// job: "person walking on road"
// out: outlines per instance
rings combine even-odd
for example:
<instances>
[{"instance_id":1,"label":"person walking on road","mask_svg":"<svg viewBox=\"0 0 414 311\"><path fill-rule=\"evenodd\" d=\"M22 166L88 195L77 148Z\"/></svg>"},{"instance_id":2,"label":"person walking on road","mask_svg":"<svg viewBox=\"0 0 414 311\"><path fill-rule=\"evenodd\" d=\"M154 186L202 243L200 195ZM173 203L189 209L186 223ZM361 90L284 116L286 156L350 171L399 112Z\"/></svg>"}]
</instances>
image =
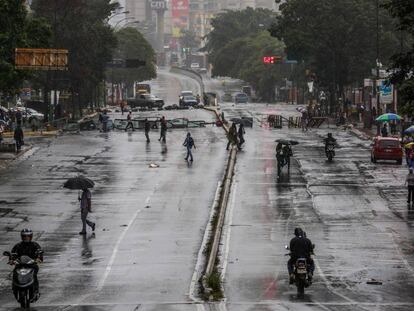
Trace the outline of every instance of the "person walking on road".
<instances>
[{"instance_id":1,"label":"person walking on road","mask_svg":"<svg viewBox=\"0 0 414 311\"><path fill-rule=\"evenodd\" d=\"M160 121L161 125L160 136L159 141L161 141L165 143L166 141L167 124L167 123L164 116L163 116Z\"/></svg>"},{"instance_id":2,"label":"person walking on road","mask_svg":"<svg viewBox=\"0 0 414 311\"><path fill-rule=\"evenodd\" d=\"M241 150L241 148L245 141L244 137L245 133L244 125L242 124L239 125L238 133L238 137L239 141L238 145L238 149Z\"/></svg>"},{"instance_id":3,"label":"person walking on road","mask_svg":"<svg viewBox=\"0 0 414 311\"><path fill-rule=\"evenodd\" d=\"M187 149L187 154L185 158L185 160L189 161L188 160L190 157L190 161L193 162L192 148L196 149L196 147L193 139L190 133L187 133L186 139L185 140L183 144Z\"/></svg>"},{"instance_id":4,"label":"person walking on road","mask_svg":"<svg viewBox=\"0 0 414 311\"><path fill-rule=\"evenodd\" d=\"M95 223L92 222L87 219L89 212L91 212L91 193L88 188L83 188L81 196L82 197L78 198L80 202L81 215L82 225L82 231L79 232L80 235L85 235L86 233L86 225L87 225L92 228L92 231L95 231Z\"/></svg>"},{"instance_id":5,"label":"person walking on road","mask_svg":"<svg viewBox=\"0 0 414 311\"><path fill-rule=\"evenodd\" d=\"M15 129L14 134L14 139L16 143L16 148L17 152L20 152L21 148L24 143L24 134L20 124L18 124Z\"/></svg>"},{"instance_id":6,"label":"person walking on road","mask_svg":"<svg viewBox=\"0 0 414 311\"><path fill-rule=\"evenodd\" d=\"M410 206L411 203L414 203L414 179L413 168L409 168L409 173L406 178L406 184L408 187L408 195L407 202Z\"/></svg>"},{"instance_id":7,"label":"person walking on road","mask_svg":"<svg viewBox=\"0 0 414 311\"><path fill-rule=\"evenodd\" d=\"M227 150L229 150L230 145L236 145L238 144L237 131L236 125L237 124L233 123L229 130L227 134L228 142L226 149Z\"/></svg>"},{"instance_id":8,"label":"person walking on road","mask_svg":"<svg viewBox=\"0 0 414 311\"><path fill-rule=\"evenodd\" d=\"M150 123L148 119L146 117L144 124L144 128L146 140L147 143L151 142L150 141L149 135L150 127Z\"/></svg>"},{"instance_id":9,"label":"person walking on road","mask_svg":"<svg viewBox=\"0 0 414 311\"><path fill-rule=\"evenodd\" d=\"M131 111L130 111L127 116L127 120L128 122L126 127L125 130L126 131L131 127L133 131L135 131L134 126L132 122L132 115Z\"/></svg>"},{"instance_id":10,"label":"person walking on road","mask_svg":"<svg viewBox=\"0 0 414 311\"><path fill-rule=\"evenodd\" d=\"M102 118L102 130L103 132L107 132L108 131L108 127L109 115L108 117L107 112L106 109L103 113Z\"/></svg>"},{"instance_id":11,"label":"person walking on road","mask_svg":"<svg viewBox=\"0 0 414 311\"><path fill-rule=\"evenodd\" d=\"M301 118L301 124L302 132L307 131L308 131L308 112L305 110L303 110Z\"/></svg>"}]
</instances>

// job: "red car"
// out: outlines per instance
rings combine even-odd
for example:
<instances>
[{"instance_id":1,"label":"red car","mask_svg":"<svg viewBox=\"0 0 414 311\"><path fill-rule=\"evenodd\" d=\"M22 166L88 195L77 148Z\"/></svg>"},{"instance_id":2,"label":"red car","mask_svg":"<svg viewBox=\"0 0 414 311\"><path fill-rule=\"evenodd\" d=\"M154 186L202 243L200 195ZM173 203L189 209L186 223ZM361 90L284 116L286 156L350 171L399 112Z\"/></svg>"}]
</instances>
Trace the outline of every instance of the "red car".
<instances>
[{"instance_id":1,"label":"red car","mask_svg":"<svg viewBox=\"0 0 414 311\"><path fill-rule=\"evenodd\" d=\"M397 161L397 164L401 165L403 160L403 150L399 139L392 137L376 137L372 145L371 158L371 162L375 163L379 160L393 160Z\"/></svg>"}]
</instances>

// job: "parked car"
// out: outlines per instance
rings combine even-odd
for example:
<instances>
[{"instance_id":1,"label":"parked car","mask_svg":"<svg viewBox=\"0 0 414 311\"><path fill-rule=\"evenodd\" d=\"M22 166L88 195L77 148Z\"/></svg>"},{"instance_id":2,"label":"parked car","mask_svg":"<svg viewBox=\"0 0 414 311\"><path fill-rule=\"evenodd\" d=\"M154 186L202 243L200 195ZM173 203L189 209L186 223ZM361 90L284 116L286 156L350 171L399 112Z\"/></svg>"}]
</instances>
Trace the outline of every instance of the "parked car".
<instances>
[{"instance_id":1,"label":"parked car","mask_svg":"<svg viewBox=\"0 0 414 311\"><path fill-rule=\"evenodd\" d=\"M238 93L234 95L234 100L235 104L242 103L246 103L248 102L248 98L247 94L243 93Z\"/></svg>"},{"instance_id":2,"label":"parked car","mask_svg":"<svg viewBox=\"0 0 414 311\"><path fill-rule=\"evenodd\" d=\"M44 118L44 114L41 113L31 108L27 108L25 109L27 120L28 118L29 122L33 119L35 119L41 122L43 122Z\"/></svg>"},{"instance_id":3,"label":"parked car","mask_svg":"<svg viewBox=\"0 0 414 311\"><path fill-rule=\"evenodd\" d=\"M371 162L375 163L379 160L396 160L397 164L401 165L403 160L403 150L399 139L392 137L376 137L372 145L371 158Z\"/></svg>"},{"instance_id":4,"label":"parked car","mask_svg":"<svg viewBox=\"0 0 414 311\"><path fill-rule=\"evenodd\" d=\"M134 99L128 99L127 102L128 106L132 108L132 109L137 107L156 108L162 108L164 105L164 100L158 97L151 94L140 94Z\"/></svg>"},{"instance_id":5,"label":"parked car","mask_svg":"<svg viewBox=\"0 0 414 311\"><path fill-rule=\"evenodd\" d=\"M181 101L181 106L188 107L193 107L198 105L198 103L196 97L192 96L184 96Z\"/></svg>"}]
</instances>

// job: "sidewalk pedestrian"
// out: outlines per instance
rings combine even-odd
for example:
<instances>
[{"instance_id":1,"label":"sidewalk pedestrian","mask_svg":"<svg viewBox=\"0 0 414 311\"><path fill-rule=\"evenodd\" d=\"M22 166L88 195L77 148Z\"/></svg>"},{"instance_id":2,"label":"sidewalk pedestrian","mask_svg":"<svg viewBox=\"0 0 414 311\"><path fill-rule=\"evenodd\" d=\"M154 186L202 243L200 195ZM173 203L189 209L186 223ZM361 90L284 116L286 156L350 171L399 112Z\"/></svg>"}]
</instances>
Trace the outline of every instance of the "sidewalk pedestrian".
<instances>
[{"instance_id":1,"label":"sidewalk pedestrian","mask_svg":"<svg viewBox=\"0 0 414 311\"><path fill-rule=\"evenodd\" d=\"M79 234L84 235L86 234L86 225L87 225L92 228L92 231L95 231L95 223L92 222L87 219L89 212L91 212L91 192L86 188L82 190L82 192L81 197L77 199L80 201L81 218L82 222L82 231L79 232Z\"/></svg>"},{"instance_id":2,"label":"sidewalk pedestrian","mask_svg":"<svg viewBox=\"0 0 414 311\"><path fill-rule=\"evenodd\" d=\"M15 129L14 134L14 139L16 143L16 149L18 153L20 151L22 146L24 143L24 134L20 124L18 124Z\"/></svg>"},{"instance_id":3,"label":"sidewalk pedestrian","mask_svg":"<svg viewBox=\"0 0 414 311\"><path fill-rule=\"evenodd\" d=\"M149 135L150 129L150 123L148 119L146 117L145 121L144 126L146 141L148 144L150 141Z\"/></svg>"},{"instance_id":4,"label":"sidewalk pedestrian","mask_svg":"<svg viewBox=\"0 0 414 311\"><path fill-rule=\"evenodd\" d=\"M126 132L129 128L130 126L134 132L135 131L134 126L132 120L132 112L130 111L127 116L127 120L128 122L126 127L125 130Z\"/></svg>"},{"instance_id":5,"label":"sidewalk pedestrian","mask_svg":"<svg viewBox=\"0 0 414 311\"><path fill-rule=\"evenodd\" d=\"M159 141L166 142L167 123L165 118L164 115L161 119L160 123L160 136Z\"/></svg>"},{"instance_id":6,"label":"sidewalk pedestrian","mask_svg":"<svg viewBox=\"0 0 414 311\"><path fill-rule=\"evenodd\" d=\"M408 188L408 194L407 203L410 204L413 202L414 204L414 179L413 168L409 168L409 173L406 178L406 184Z\"/></svg>"},{"instance_id":7,"label":"sidewalk pedestrian","mask_svg":"<svg viewBox=\"0 0 414 311\"><path fill-rule=\"evenodd\" d=\"M237 124L233 123L229 130L227 134L228 142L226 149L227 150L229 150L230 145L237 145L238 143L237 134L237 130L236 125Z\"/></svg>"},{"instance_id":8,"label":"sidewalk pedestrian","mask_svg":"<svg viewBox=\"0 0 414 311\"><path fill-rule=\"evenodd\" d=\"M190 133L188 131L187 136L183 144L183 146L185 146L187 150L187 154L185 158L185 160L189 161L188 160L190 157L190 161L193 162L192 148L196 149L196 147L193 139Z\"/></svg>"},{"instance_id":9,"label":"sidewalk pedestrian","mask_svg":"<svg viewBox=\"0 0 414 311\"><path fill-rule=\"evenodd\" d=\"M3 141L3 138L4 128L3 124L0 123L0 145Z\"/></svg>"},{"instance_id":10,"label":"sidewalk pedestrian","mask_svg":"<svg viewBox=\"0 0 414 311\"><path fill-rule=\"evenodd\" d=\"M307 131L308 131L308 113L305 109L304 111L303 109L301 119L301 124L302 132Z\"/></svg>"},{"instance_id":11,"label":"sidewalk pedestrian","mask_svg":"<svg viewBox=\"0 0 414 311\"><path fill-rule=\"evenodd\" d=\"M382 128L381 129L381 133L382 137L388 137L388 134L387 123L384 123Z\"/></svg>"},{"instance_id":12,"label":"sidewalk pedestrian","mask_svg":"<svg viewBox=\"0 0 414 311\"><path fill-rule=\"evenodd\" d=\"M245 141L244 137L245 133L244 125L242 124L239 125L238 133L238 137L239 141L238 145L238 149L241 150L241 148Z\"/></svg>"}]
</instances>

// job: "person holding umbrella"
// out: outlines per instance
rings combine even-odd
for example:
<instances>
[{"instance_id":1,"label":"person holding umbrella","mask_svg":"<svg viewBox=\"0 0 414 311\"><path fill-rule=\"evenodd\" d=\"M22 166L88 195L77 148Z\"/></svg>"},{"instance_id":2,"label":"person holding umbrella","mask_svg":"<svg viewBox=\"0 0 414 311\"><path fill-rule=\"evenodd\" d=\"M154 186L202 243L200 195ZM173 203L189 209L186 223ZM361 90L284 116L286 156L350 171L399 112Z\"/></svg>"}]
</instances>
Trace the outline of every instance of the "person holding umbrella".
<instances>
[{"instance_id":1,"label":"person holding umbrella","mask_svg":"<svg viewBox=\"0 0 414 311\"><path fill-rule=\"evenodd\" d=\"M94 182L87 178L80 176L79 177L71 178L65 182L64 187L69 189L76 190L82 190L82 194L78 198L80 205L81 215L82 227L82 231L79 232L80 235L86 235L87 224L94 232L96 224L92 222L87 219L88 214L91 212L91 193L89 188L93 188Z\"/></svg>"}]
</instances>

